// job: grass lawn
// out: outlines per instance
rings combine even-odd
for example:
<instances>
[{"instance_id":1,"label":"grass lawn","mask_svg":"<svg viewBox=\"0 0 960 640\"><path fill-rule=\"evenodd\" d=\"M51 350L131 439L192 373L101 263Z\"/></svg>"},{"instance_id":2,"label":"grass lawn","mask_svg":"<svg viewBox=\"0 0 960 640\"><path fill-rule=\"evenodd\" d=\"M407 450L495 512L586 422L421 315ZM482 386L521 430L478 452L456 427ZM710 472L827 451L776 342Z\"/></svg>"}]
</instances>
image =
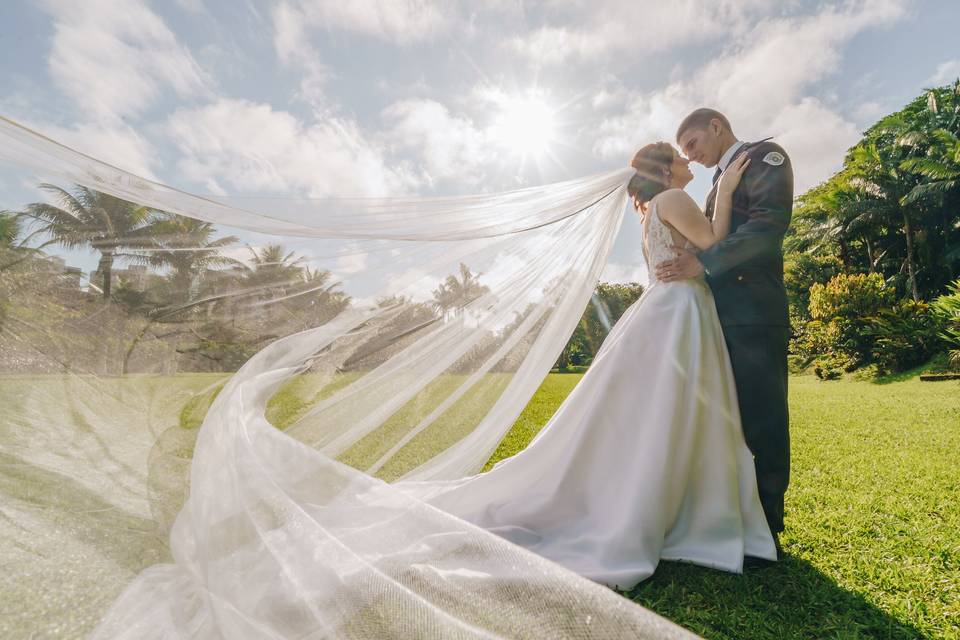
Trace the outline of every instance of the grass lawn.
<instances>
[{"instance_id":1,"label":"grass lawn","mask_svg":"<svg viewBox=\"0 0 960 640\"><path fill-rule=\"evenodd\" d=\"M787 497L787 530L782 538L787 556L784 562L740 576L678 563L662 563L655 575L625 595L709 639L771 638L960 638L960 382L920 382L916 377L885 384L856 380L822 382L809 375L791 378L792 482ZM521 450L580 379L579 374L549 375L490 463Z\"/></svg>"},{"instance_id":2,"label":"grass lawn","mask_svg":"<svg viewBox=\"0 0 960 640\"><path fill-rule=\"evenodd\" d=\"M823 382L811 376L794 376L791 385L793 475L787 498L788 527L782 539L788 557L778 565L739 576L679 563L663 563L655 574L627 596L708 638L960 638L960 473L956 460L960 451L960 382L920 382L917 377L904 376L886 383L851 379ZM582 374L549 375L485 467L524 448L581 378ZM344 460L362 468L396 440L393 423L406 424L403 410L347 454ZM291 422L319 397L290 387L275 396L268 412L279 427ZM406 448L414 458L430 457L422 444L439 439L431 428ZM462 420L470 407L455 405L447 415ZM430 389L416 403L432 402Z\"/></svg>"},{"instance_id":3,"label":"grass lawn","mask_svg":"<svg viewBox=\"0 0 960 640\"><path fill-rule=\"evenodd\" d=\"M926 383L906 375L885 384L854 379L826 382L801 375L791 379L793 478L787 501L786 559L777 565L740 576L678 563L662 563L655 575L625 595L709 639L794 638L960 638L960 381ZM89 629L130 577L113 565L135 571L160 559L162 541L148 534L153 523L144 496L132 495L121 508L97 502L98 497L68 475L88 469L83 459L61 473L51 473L45 465L63 462L83 443L114 482L126 481L124 470L140 470L145 462L135 448L108 447L114 436L94 431L81 420L92 403L115 418L103 427L136 425L146 452L174 415L186 430L194 432L222 381L222 375L190 375L171 379L147 377L119 380L91 401L84 378L66 385L59 378L5 377L0 385L0 402L8 418L0 426L0 502L16 516L0 522L0 539L25 540L23 528L37 520L38 531L51 531L49 518L65 513L70 518L55 531L72 530L70 536L29 537L35 552L21 553L9 546L0 557L13 574L30 579L0 584L0 597L31 603L22 614L0 622L0 637L18 637L12 630L34 629L40 619L76 630ZM583 375L549 375L487 465L519 451L532 439ZM495 376L446 409L436 424L407 443L396 458L400 469L412 463L406 457L428 456L449 437L457 437L463 418L479 412L468 400L498 390L503 381ZM368 464L398 442L395 425L438 408L437 402L459 378L439 380L344 456ZM350 381L346 378L324 386L306 376L286 386L268 405L267 415L279 427L290 425L316 402ZM88 538L84 522L115 517L116 538ZM17 420L19 415L32 416L51 431L32 434L28 449ZM53 581L67 584L56 607L40 596ZM93 567L86 549L96 547L106 568ZM127 415L133 399L151 410ZM76 428L67 439L55 428L74 423ZM61 504L84 506L77 512L62 509ZM388 466L380 471L392 476L399 471ZM52 396L71 401L51 404ZM37 460L23 458L30 451Z\"/></svg>"}]
</instances>

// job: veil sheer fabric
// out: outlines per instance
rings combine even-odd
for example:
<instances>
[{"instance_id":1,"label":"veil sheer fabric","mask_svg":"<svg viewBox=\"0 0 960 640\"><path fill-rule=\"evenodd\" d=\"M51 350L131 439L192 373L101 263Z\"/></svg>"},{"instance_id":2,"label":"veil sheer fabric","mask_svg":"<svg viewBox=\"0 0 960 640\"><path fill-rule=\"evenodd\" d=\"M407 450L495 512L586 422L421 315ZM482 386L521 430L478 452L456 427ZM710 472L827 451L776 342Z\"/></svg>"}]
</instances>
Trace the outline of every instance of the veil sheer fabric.
<instances>
[{"instance_id":1,"label":"veil sheer fabric","mask_svg":"<svg viewBox=\"0 0 960 640\"><path fill-rule=\"evenodd\" d=\"M452 198L329 199L200 197L136 176L65 147L7 119L0 119L0 166L22 182L55 184L35 195L71 212L83 207L95 220L120 199L146 217L113 246L112 265L153 265L124 272L166 293L151 303L149 288L120 281L110 298L98 295L100 271L83 293L44 252L9 246L0 255L0 452L3 475L3 637L73 637L91 632L94 638L665 638L687 636L682 629L600 586L397 490L396 481L458 479L481 471L556 359L586 307L621 223L631 169L508 193ZM250 245L248 263L212 260L211 237L219 235ZM37 241L74 224L71 219L42 227L42 209L22 204ZM203 269L175 262L183 254L205 259Z\"/></svg>"}]
</instances>

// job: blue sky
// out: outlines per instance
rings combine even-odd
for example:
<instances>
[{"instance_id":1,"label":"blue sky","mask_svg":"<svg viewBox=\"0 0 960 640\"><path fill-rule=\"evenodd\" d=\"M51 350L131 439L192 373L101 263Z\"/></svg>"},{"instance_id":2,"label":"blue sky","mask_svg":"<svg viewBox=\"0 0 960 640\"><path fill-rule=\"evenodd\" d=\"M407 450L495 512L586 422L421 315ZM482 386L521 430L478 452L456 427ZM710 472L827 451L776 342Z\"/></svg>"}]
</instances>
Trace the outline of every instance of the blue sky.
<instances>
[{"instance_id":1,"label":"blue sky","mask_svg":"<svg viewBox=\"0 0 960 640\"><path fill-rule=\"evenodd\" d=\"M658 2L615 0L436 2L425 0L142 1L132 0L37 1L5 0L0 6L0 112L96 157L182 188L206 193L339 195L452 194L495 191L571 178L623 166L638 146L657 139L671 140L678 121L692 108L708 104L726 112L742 139L775 136L793 157L799 193L838 169L846 149L880 116L898 108L928 86L945 83L960 75L960 48L954 43L960 5L950 0L832 2L729 0ZM635 219L628 216L604 279L644 279ZM15 207L38 196L17 180L0 182L0 207ZM702 201L712 172L699 167L689 192ZM70 254L70 261L90 269L94 255Z\"/></svg>"}]
</instances>

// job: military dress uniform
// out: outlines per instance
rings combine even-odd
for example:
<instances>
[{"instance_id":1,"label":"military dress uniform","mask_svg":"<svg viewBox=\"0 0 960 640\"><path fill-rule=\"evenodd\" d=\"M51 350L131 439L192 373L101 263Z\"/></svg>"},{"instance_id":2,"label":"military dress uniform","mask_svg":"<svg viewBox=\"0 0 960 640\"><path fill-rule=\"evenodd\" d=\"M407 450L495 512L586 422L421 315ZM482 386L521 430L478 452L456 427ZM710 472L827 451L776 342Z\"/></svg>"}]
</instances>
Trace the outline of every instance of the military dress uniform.
<instances>
[{"instance_id":1,"label":"military dress uniform","mask_svg":"<svg viewBox=\"0 0 960 640\"><path fill-rule=\"evenodd\" d=\"M747 143L737 149L727 164L745 153L751 161L733 195L730 233L725 239L699 255L715 300L733 368L745 440L754 456L759 494L771 531L777 533L784 529L784 495L788 485L790 468L787 392L788 379L787 352L790 333L787 298L783 280L783 239L792 215L793 175L790 160L782 148L768 139L755 143ZM707 197L706 215L712 219L720 171L718 167L713 189Z\"/></svg>"}]
</instances>

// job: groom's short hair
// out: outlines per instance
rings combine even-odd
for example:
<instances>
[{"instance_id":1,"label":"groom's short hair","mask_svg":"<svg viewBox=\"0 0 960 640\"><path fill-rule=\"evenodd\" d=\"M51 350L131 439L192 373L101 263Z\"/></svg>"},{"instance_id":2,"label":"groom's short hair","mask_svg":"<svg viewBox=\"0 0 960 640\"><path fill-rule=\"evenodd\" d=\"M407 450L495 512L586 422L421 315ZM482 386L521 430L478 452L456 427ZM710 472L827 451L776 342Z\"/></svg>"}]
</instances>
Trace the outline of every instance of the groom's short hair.
<instances>
[{"instance_id":1,"label":"groom's short hair","mask_svg":"<svg viewBox=\"0 0 960 640\"><path fill-rule=\"evenodd\" d=\"M706 129L710 122L715 119L719 120L726 129L732 132L732 127L728 119L723 114L716 110L709 108L699 108L692 112L683 120L678 128L676 135L676 139L679 144L680 137L688 130L693 128L702 129Z\"/></svg>"}]
</instances>

